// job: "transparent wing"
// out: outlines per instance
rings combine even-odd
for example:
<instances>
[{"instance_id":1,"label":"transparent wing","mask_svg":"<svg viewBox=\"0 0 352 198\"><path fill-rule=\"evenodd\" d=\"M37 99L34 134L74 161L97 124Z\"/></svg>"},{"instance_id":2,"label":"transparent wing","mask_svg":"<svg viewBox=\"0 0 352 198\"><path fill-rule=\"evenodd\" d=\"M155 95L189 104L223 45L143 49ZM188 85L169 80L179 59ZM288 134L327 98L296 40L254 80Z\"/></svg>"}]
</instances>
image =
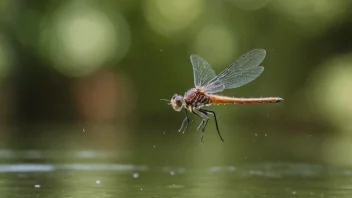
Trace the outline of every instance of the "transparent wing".
<instances>
[{"instance_id":1,"label":"transparent wing","mask_svg":"<svg viewBox=\"0 0 352 198\"><path fill-rule=\"evenodd\" d=\"M263 49L255 49L250 51L243 55L239 58L226 69L207 83L203 88L204 91L208 93L216 93L222 91L226 89L236 88L244 85L252 81L260 75L264 71L264 67L258 66L264 59L267 52Z\"/></svg>"},{"instance_id":2,"label":"transparent wing","mask_svg":"<svg viewBox=\"0 0 352 198\"><path fill-rule=\"evenodd\" d=\"M194 83L195 87L201 87L207 84L210 80L215 78L216 76L216 75L210 64L206 62L203 58L197 55L191 55L190 58L192 63L194 75Z\"/></svg>"}]
</instances>

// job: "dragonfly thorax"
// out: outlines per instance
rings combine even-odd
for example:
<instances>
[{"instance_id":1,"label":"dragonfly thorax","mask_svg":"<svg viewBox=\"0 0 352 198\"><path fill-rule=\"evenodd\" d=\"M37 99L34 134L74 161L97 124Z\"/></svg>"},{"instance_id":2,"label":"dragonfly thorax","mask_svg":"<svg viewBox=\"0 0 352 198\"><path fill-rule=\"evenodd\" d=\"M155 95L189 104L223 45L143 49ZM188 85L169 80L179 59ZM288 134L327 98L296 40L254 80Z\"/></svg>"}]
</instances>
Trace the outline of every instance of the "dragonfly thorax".
<instances>
[{"instance_id":1,"label":"dragonfly thorax","mask_svg":"<svg viewBox=\"0 0 352 198\"><path fill-rule=\"evenodd\" d=\"M204 93L202 89L198 88L193 88L191 89L185 93L184 98L185 107L188 109L194 109L192 108L198 109L204 106L207 106L211 104L211 100L208 94Z\"/></svg>"},{"instance_id":2,"label":"dragonfly thorax","mask_svg":"<svg viewBox=\"0 0 352 198\"><path fill-rule=\"evenodd\" d=\"M170 101L171 103L171 105L175 111L181 111L183 107L183 96L176 94L174 94Z\"/></svg>"}]
</instances>

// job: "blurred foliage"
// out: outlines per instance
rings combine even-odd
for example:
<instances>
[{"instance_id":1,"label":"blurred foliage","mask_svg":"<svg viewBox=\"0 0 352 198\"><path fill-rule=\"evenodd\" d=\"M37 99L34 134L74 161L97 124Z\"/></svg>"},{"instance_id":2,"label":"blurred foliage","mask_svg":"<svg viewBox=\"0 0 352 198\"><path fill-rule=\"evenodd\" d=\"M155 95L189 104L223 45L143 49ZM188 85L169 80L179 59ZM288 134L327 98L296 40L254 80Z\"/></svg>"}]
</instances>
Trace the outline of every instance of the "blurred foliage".
<instances>
[{"instance_id":1,"label":"blurred foliage","mask_svg":"<svg viewBox=\"0 0 352 198\"><path fill-rule=\"evenodd\" d=\"M39 126L74 126L79 128L92 127L91 139L103 142L108 149L118 143L130 145L129 140L151 143L145 139L155 141L173 141L162 134L166 132L174 137L181 138L177 132L183 117L158 99L169 98L175 93L182 94L193 86L192 68L189 59L190 54L199 54L209 62L218 74L242 54L254 48L263 48L267 50L267 56L263 63L266 71L254 82L235 90L228 90L223 93L229 96L246 97L277 96L286 99L282 104L272 104L210 107L217 112L226 141L237 141L238 152L247 149L255 134L270 134L280 138L261 144L278 145L271 149L300 158L302 140L312 156L314 150L331 148L330 143L312 142L304 137L313 136L321 138L326 137L351 138L351 132L352 106L349 102L352 82L351 60L352 24L351 1L307 0L303 1L259 0L167 0L104 0L65 0L61 1L47 0L0 0L0 58L1 106L0 120L3 128L15 128L14 132L3 133L10 139L23 134L25 139L31 135L44 133L37 130ZM209 123L205 140L211 142L218 141L214 129L214 123ZM197 136L193 125L183 137L198 142ZM347 151L339 155L331 155L327 158L330 162L339 159L343 164ZM114 126L118 132L112 129L107 133L101 133L100 125ZM292 133L304 135L293 142ZM278 150L291 145L293 151ZM64 133L70 138L72 128ZM241 136L247 141L235 140ZM225 148L218 148L213 155ZM257 148L264 146L258 143ZM194 125L199 122L195 119Z\"/></svg>"}]
</instances>

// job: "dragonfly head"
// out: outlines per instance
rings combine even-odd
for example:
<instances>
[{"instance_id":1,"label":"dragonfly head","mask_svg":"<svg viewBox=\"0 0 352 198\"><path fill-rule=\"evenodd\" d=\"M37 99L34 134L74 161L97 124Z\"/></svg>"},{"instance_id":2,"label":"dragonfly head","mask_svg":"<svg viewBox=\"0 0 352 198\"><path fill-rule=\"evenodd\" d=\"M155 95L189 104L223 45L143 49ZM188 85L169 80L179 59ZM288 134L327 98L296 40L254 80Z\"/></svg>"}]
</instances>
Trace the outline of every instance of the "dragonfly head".
<instances>
[{"instance_id":1,"label":"dragonfly head","mask_svg":"<svg viewBox=\"0 0 352 198\"><path fill-rule=\"evenodd\" d=\"M170 101L171 103L171 105L175 111L181 111L183 106L183 97L179 95L175 94L174 94Z\"/></svg>"}]
</instances>

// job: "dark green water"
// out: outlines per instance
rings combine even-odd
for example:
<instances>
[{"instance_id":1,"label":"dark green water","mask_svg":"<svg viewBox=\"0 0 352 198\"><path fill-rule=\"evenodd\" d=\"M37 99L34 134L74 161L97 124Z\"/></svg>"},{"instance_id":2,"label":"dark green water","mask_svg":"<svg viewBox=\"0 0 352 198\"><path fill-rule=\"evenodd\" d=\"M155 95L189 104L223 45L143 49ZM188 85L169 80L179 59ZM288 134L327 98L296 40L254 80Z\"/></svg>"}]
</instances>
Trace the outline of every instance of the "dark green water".
<instances>
[{"instance_id":1,"label":"dark green water","mask_svg":"<svg viewBox=\"0 0 352 198\"><path fill-rule=\"evenodd\" d=\"M153 131L149 133L141 133L142 137L132 143L120 138L108 138L100 139L95 136L90 136L85 133L76 133L78 138L72 135L67 138L47 133L41 138L32 139L19 136L2 147L12 149L0 149L0 198L6 197L21 198L33 197L64 198L121 198L149 197L190 198L226 198L291 198L295 197L342 198L352 198L352 167L340 167L327 162L333 157L325 155L321 148L320 139L309 136L297 137L266 131L257 135L253 132L243 133L240 129L236 138L228 132L224 143L219 140L216 133L207 133L205 144L199 142L199 133L160 133L159 138L148 137Z\"/></svg>"},{"instance_id":2,"label":"dark green water","mask_svg":"<svg viewBox=\"0 0 352 198\"><path fill-rule=\"evenodd\" d=\"M105 153L85 151L74 153L81 163L40 163L48 153L54 156L54 152L27 151L15 152L3 149L0 153L2 158L6 158L9 163L1 163L0 168L0 197L12 197L16 198L35 197L50 197L67 198L90 197L95 198L102 197L106 198L115 197L163 197L178 198L187 197L191 198L204 197L234 197L245 198L253 197L257 198L314 197L324 198L333 197L345 198L352 197L352 169L310 164L288 163L259 163L224 166L214 166L198 168L192 168L173 166L163 167L151 165L143 165L108 163L97 163L81 162L85 159L93 159L97 162ZM19 156L27 163L17 163Z\"/></svg>"}]
</instances>

